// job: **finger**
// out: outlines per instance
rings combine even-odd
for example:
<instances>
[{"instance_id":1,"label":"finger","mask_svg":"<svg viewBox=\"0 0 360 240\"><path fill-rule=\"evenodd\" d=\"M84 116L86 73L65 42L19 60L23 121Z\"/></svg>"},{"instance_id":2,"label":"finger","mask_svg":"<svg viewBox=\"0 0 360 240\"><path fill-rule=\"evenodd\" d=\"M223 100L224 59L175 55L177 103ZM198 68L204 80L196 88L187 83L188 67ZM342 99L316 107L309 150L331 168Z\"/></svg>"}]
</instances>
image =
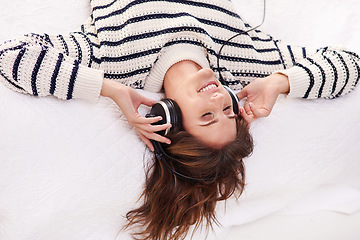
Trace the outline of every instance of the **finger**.
<instances>
[{"instance_id":1,"label":"finger","mask_svg":"<svg viewBox=\"0 0 360 240\"><path fill-rule=\"evenodd\" d=\"M160 116L145 118L147 117L143 117L139 114L137 114L136 119L131 120L136 124L150 124L155 123L162 120L162 117Z\"/></svg>"},{"instance_id":2,"label":"finger","mask_svg":"<svg viewBox=\"0 0 360 240\"><path fill-rule=\"evenodd\" d=\"M254 105L253 103L249 103L249 108L250 106L251 111L256 118L266 117L269 116L270 112L269 110L265 108L261 108L257 109Z\"/></svg>"},{"instance_id":3,"label":"finger","mask_svg":"<svg viewBox=\"0 0 360 240\"><path fill-rule=\"evenodd\" d=\"M167 138L158 134L154 133L150 133L145 131L139 130L143 135L149 139L152 139L156 141L168 144L172 144L171 143L170 139Z\"/></svg>"},{"instance_id":4,"label":"finger","mask_svg":"<svg viewBox=\"0 0 360 240\"><path fill-rule=\"evenodd\" d=\"M245 102L244 106L244 110L245 110L247 115L253 115L252 112L252 110L251 110L249 102Z\"/></svg>"},{"instance_id":5,"label":"finger","mask_svg":"<svg viewBox=\"0 0 360 240\"><path fill-rule=\"evenodd\" d=\"M172 127L172 126L169 122L168 124L156 125L150 125L151 132L156 132L164 130Z\"/></svg>"},{"instance_id":6,"label":"finger","mask_svg":"<svg viewBox=\"0 0 360 240\"><path fill-rule=\"evenodd\" d=\"M170 124L155 125L145 124L136 124L135 127L144 131L151 133L161 131L166 129L171 128L172 125Z\"/></svg>"},{"instance_id":7,"label":"finger","mask_svg":"<svg viewBox=\"0 0 360 240\"><path fill-rule=\"evenodd\" d=\"M242 117L249 125L253 120L255 120L252 116L248 115L243 107L240 107L239 110Z\"/></svg>"},{"instance_id":8,"label":"finger","mask_svg":"<svg viewBox=\"0 0 360 240\"><path fill-rule=\"evenodd\" d=\"M239 92L238 91L237 95L239 99L240 100L246 97L247 97L248 93L247 94L247 90L248 89L244 88Z\"/></svg>"},{"instance_id":9,"label":"finger","mask_svg":"<svg viewBox=\"0 0 360 240\"><path fill-rule=\"evenodd\" d=\"M153 152L154 152L154 148L152 143L151 142L151 141L138 131L137 131L140 138L151 150Z\"/></svg>"}]
</instances>

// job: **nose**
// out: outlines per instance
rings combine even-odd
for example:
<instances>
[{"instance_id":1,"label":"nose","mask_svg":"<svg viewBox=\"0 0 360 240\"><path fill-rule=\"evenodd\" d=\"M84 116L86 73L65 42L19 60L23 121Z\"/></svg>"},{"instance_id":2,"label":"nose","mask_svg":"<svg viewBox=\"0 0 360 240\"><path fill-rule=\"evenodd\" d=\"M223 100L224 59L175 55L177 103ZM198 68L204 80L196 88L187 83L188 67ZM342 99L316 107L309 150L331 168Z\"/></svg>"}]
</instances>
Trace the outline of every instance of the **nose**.
<instances>
[{"instance_id":1,"label":"nose","mask_svg":"<svg viewBox=\"0 0 360 240\"><path fill-rule=\"evenodd\" d=\"M199 72L198 70L199 78L208 80L210 79L214 79L215 77L215 75L212 69L208 68L205 68L201 69Z\"/></svg>"},{"instance_id":2,"label":"nose","mask_svg":"<svg viewBox=\"0 0 360 240\"><path fill-rule=\"evenodd\" d=\"M213 77L214 75L214 73L212 69L208 68L204 68L201 70L203 74L209 77Z\"/></svg>"},{"instance_id":3,"label":"nose","mask_svg":"<svg viewBox=\"0 0 360 240\"><path fill-rule=\"evenodd\" d=\"M220 107L220 105L222 109L224 99L224 95L223 94L219 92L215 92L210 98L210 102L212 102L216 107Z\"/></svg>"}]
</instances>

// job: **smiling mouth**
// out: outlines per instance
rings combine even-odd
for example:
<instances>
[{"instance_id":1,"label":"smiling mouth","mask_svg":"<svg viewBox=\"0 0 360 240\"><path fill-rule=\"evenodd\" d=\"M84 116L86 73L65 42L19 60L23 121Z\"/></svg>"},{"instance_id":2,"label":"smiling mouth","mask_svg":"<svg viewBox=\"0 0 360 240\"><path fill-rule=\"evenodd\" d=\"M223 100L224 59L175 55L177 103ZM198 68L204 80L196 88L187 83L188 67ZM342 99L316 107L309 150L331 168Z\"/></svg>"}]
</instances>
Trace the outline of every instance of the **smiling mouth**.
<instances>
[{"instance_id":1,"label":"smiling mouth","mask_svg":"<svg viewBox=\"0 0 360 240\"><path fill-rule=\"evenodd\" d=\"M198 92L203 92L219 87L214 83L210 83L201 88Z\"/></svg>"}]
</instances>

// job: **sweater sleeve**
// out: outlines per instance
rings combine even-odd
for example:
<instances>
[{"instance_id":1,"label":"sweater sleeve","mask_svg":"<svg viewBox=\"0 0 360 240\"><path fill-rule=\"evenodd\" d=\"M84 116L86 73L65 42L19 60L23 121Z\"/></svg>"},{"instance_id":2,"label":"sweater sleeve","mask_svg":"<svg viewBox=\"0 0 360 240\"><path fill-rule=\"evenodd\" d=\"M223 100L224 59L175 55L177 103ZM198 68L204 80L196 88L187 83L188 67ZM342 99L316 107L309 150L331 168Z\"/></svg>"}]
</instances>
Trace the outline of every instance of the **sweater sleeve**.
<instances>
[{"instance_id":1,"label":"sweater sleeve","mask_svg":"<svg viewBox=\"0 0 360 240\"><path fill-rule=\"evenodd\" d=\"M313 49L288 45L279 41L275 41L278 47L285 69L278 71L288 76L290 84L290 91L289 96L294 97L300 97L309 99L320 98L335 98L346 94L352 91L358 83L360 75L360 70L359 66L360 62L360 58L357 54L340 47L326 47L318 49Z\"/></svg>"},{"instance_id":2,"label":"sweater sleeve","mask_svg":"<svg viewBox=\"0 0 360 240\"><path fill-rule=\"evenodd\" d=\"M67 100L75 98L85 99L94 102L99 99L104 73L100 70L91 68L92 60L93 45L84 33L78 32L67 36L61 35L52 36L46 35L29 34L15 40L8 41L0 45L0 80L8 87L18 92L30 94L36 96L43 96L52 95L58 98Z\"/></svg>"}]
</instances>

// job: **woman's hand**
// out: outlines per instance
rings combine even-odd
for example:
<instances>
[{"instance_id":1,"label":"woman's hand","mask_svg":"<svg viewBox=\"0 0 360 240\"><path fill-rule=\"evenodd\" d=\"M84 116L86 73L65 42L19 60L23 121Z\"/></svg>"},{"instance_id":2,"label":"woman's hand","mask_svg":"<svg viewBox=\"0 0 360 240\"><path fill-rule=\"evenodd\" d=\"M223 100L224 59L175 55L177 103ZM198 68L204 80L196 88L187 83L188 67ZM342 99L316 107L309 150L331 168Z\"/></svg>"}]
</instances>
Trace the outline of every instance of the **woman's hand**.
<instances>
[{"instance_id":1,"label":"woman's hand","mask_svg":"<svg viewBox=\"0 0 360 240\"><path fill-rule=\"evenodd\" d=\"M249 123L250 123L256 119L263 117L267 117L270 113L279 95L283 93L288 93L290 89L288 77L282 74L276 73L264 78L260 78L256 79L240 91L237 95L240 100L246 97L244 108L240 107L240 112L243 118Z\"/></svg>"},{"instance_id":2,"label":"woman's hand","mask_svg":"<svg viewBox=\"0 0 360 240\"><path fill-rule=\"evenodd\" d=\"M141 104L151 107L156 101L145 97L140 94L133 89L122 84L105 78L102 86L101 95L107 97L111 98L120 108L124 114L128 121L131 126L135 127L137 132L140 137L153 152L154 148L152 144L149 139L155 140L159 142L170 144L170 140L167 138L155 133L155 132L164 130L172 126L171 124L155 125L150 125L163 119L160 116L151 118L147 118L143 117L138 113L138 109Z\"/></svg>"}]
</instances>

